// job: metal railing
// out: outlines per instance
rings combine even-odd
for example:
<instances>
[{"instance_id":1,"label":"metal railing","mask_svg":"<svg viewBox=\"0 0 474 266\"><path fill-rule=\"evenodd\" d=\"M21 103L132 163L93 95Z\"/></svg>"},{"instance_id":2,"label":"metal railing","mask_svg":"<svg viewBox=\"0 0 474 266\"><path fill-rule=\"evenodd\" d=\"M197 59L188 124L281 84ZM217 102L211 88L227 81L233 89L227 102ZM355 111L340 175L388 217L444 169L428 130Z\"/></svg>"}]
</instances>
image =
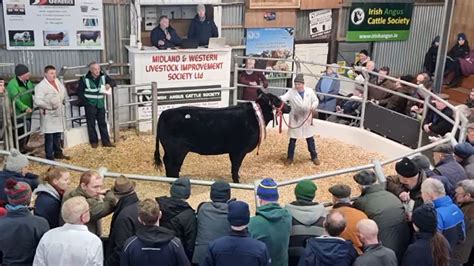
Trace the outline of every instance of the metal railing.
<instances>
[{"instance_id":1,"label":"metal railing","mask_svg":"<svg viewBox=\"0 0 474 266\"><path fill-rule=\"evenodd\" d=\"M12 109L11 107L12 113L12 126L14 141L14 148L21 149L19 144L21 140L30 136L35 133L40 131L40 127L33 128L33 124L31 120L33 119L33 115L40 109L33 105L31 113L24 112L20 114L16 114L16 103L21 96L29 94L33 94L34 90L35 89L32 89L19 93L13 97L12 102ZM23 134L19 136L19 129L23 129ZM22 121L18 124L18 120ZM27 127L29 123L29 128Z\"/></svg>"}]
</instances>

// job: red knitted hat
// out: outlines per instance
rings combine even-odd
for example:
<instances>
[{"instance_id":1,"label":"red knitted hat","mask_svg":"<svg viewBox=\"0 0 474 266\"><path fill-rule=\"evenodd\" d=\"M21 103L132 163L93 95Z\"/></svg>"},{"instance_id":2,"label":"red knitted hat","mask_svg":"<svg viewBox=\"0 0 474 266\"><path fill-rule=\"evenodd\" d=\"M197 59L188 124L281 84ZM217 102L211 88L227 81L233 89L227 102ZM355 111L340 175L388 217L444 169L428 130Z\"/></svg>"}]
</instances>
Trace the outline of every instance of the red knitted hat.
<instances>
[{"instance_id":1,"label":"red knitted hat","mask_svg":"<svg viewBox=\"0 0 474 266\"><path fill-rule=\"evenodd\" d=\"M30 187L27 183L23 182L17 182L16 180L12 179L8 179L6 182L5 192L7 196L8 202L9 204L14 205L23 205L27 206L30 204L31 196L32 192Z\"/></svg>"}]
</instances>

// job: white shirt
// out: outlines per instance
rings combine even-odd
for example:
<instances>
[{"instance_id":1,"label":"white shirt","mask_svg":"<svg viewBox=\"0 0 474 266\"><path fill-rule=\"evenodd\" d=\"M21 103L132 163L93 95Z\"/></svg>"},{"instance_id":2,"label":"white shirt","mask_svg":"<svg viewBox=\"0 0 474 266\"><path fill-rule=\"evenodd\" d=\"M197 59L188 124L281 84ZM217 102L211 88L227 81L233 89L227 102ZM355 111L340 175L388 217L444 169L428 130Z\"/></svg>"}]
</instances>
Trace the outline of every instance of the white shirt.
<instances>
[{"instance_id":1,"label":"white shirt","mask_svg":"<svg viewBox=\"0 0 474 266\"><path fill-rule=\"evenodd\" d=\"M76 266L103 265L103 254L102 243L99 237L92 233L90 233L85 225L75 225L67 223L61 227L55 228L45 233L38 244L34 260L33 265L58 265Z\"/></svg>"}]
</instances>

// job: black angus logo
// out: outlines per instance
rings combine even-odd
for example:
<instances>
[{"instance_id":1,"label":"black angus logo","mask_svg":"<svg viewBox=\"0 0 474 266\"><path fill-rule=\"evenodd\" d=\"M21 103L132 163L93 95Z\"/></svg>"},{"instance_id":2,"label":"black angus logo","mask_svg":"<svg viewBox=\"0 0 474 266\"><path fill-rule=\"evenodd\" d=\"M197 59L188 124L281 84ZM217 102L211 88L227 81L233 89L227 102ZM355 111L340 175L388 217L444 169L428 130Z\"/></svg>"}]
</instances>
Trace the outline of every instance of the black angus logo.
<instances>
[{"instance_id":1,"label":"black angus logo","mask_svg":"<svg viewBox=\"0 0 474 266\"><path fill-rule=\"evenodd\" d=\"M75 0L30 0L30 5L41 5L58 6L74 6L75 4Z\"/></svg>"}]
</instances>

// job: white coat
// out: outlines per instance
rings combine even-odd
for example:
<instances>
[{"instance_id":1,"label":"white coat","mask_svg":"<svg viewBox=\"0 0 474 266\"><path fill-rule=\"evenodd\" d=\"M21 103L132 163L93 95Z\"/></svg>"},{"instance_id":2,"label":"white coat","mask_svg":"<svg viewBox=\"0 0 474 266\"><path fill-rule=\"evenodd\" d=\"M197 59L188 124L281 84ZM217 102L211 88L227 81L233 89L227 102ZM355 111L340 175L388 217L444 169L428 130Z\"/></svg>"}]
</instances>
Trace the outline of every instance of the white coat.
<instances>
[{"instance_id":1,"label":"white coat","mask_svg":"<svg viewBox=\"0 0 474 266\"><path fill-rule=\"evenodd\" d=\"M42 133L60 133L64 132L65 128L64 119L65 113L64 102L66 90L62 83L57 79L55 81L58 90L53 86L44 78L40 83L35 86L34 100L34 104L40 108L40 125Z\"/></svg>"},{"instance_id":2,"label":"white coat","mask_svg":"<svg viewBox=\"0 0 474 266\"><path fill-rule=\"evenodd\" d=\"M314 126L310 114L315 111L319 103L319 101L313 89L305 87L304 95L303 99L299 94L295 88L288 90L285 94L280 97L283 102L289 103L291 107L291 111L289 115L289 126L288 133L290 138L300 139L303 138L308 138L314 136ZM307 119L305 123L305 119ZM296 127L298 128L291 128Z\"/></svg>"}]
</instances>

